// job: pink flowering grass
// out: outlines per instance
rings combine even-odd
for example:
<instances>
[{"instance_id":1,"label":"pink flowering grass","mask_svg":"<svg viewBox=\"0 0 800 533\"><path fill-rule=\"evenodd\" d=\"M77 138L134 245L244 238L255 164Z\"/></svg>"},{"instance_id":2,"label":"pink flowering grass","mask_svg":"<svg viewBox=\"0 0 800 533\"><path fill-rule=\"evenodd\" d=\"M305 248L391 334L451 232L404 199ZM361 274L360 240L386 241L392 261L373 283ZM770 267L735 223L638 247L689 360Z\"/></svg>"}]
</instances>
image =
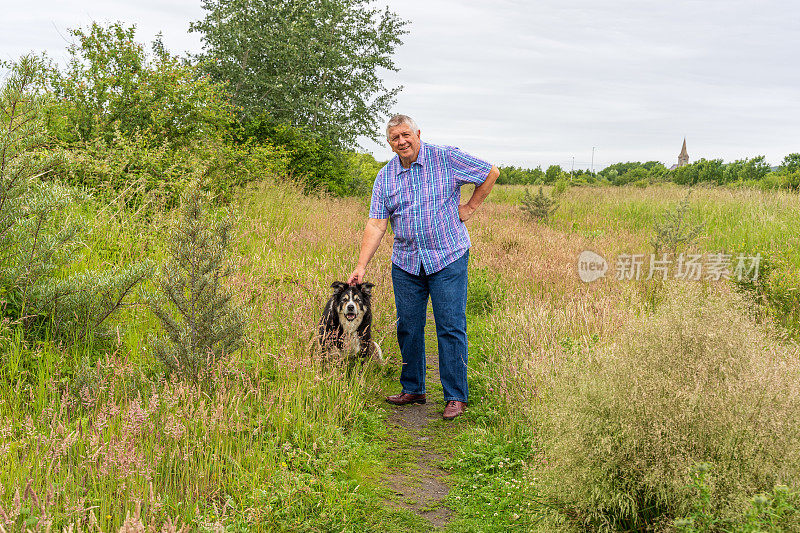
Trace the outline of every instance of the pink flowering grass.
<instances>
[{"instance_id":1,"label":"pink flowering grass","mask_svg":"<svg viewBox=\"0 0 800 533\"><path fill-rule=\"evenodd\" d=\"M114 340L63 349L53 345L13 346L19 358L34 362L0 382L0 446L6 459L0 469L0 524L8 531L24 523L34 532L71 527L89 531L169 531L234 523L257 530L270 530L309 518L309 506L329 508L327 521L341 513L336 510L360 500L349 485L340 483L332 474L338 461L356 465L375 452L350 444L350 432L364 423L365 403L379 382L377 366L349 373L345 365L333 362L323 365L314 343L315 328L332 281L345 279L350 271L363 221L359 201L305 197L289 185L268 185L244 196L238 207L238 271L230 280L230 288L250 312L247 347L213 368L214 393L163 376L147 346L158 325L144 308L135 306L122 312ZM163 256L156 229L119 217L99 217L97 223L118 239L114 246L142 248L138 238L149 243L144 251L158 261ZM384 333L393 329L390 285L385 276L378 279L376 326ZM376 260L376 271L388 262L386 245ZM333 225L323 213L324 208L342 216ZM110 244L106 236L92 231L101 247Z\"/></svg>"}]
</instances>

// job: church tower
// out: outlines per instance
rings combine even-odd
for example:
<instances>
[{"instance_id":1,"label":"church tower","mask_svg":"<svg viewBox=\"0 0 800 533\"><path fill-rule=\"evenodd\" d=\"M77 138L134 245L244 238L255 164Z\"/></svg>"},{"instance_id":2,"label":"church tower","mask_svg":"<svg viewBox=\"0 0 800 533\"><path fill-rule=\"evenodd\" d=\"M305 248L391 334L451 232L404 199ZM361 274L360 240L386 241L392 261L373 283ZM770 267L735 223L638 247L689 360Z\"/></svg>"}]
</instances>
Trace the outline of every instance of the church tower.
<instances>
[{"instance_id":1,"label":"church tower","mask_svg":"<svg viewBox=\"0 0 800 533\"><path fill-rule=\"evenodd\" d=\"M682 149L679 155L677 167L681 167L687 165L688 165L689 159L686 146L686 139L684 138Z\"/></svg>"}]
</instances>

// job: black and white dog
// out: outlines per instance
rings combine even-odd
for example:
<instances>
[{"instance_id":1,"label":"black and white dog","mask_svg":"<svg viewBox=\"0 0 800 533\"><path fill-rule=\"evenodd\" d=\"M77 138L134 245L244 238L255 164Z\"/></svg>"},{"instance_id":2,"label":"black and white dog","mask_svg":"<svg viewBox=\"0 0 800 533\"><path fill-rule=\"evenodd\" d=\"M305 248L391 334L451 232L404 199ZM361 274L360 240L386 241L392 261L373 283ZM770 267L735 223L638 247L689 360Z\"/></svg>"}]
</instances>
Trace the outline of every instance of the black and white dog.
<instances>
[{"instance_id":1,"label":"black and white dog","mask_svg":"<svg viewBox=\"0 0 800 533\"><path fill-rule=\"evenodd\" d=\"M371 328L372 323L371 298L372 283L365 283L352 286L340 281L336 281L330 286L335 290L325 306L319 326L319 342L326 351L338 350L348 357L357 356L363 363L372 356L379 362L383 363L382 351L377 343L373 340Z\"/></svg>"}]
</instances>

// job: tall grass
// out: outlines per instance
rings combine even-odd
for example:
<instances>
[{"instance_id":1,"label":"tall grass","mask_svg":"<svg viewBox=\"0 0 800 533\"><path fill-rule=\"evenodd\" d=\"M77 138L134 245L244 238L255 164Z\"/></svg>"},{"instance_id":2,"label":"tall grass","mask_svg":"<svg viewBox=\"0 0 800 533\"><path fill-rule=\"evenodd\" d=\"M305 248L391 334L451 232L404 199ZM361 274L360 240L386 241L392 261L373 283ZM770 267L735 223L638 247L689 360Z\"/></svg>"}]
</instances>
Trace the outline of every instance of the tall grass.
<instances>
[{"instance_id":1,"label":"tall grass","mask_svg":"<svg viewBox=\"0 0 800 533\"><path fill-rule=\"evenodd\" d=\"M764 191L756 189L693 188L689 202L690 214L705 225L705 231L699 236L698 247L710 251L728 250L736 253L753 254L769 250L780 251L794 267L800 267L800 238L795 228L795 222L800 216L800 194L786 191ZM687 188L669 184L644 188L622 187L574 187L560 197L561 209L553 216L553 227L578 233L591 238L606 235L626 236L631 238L627 251L642 251L655 221L667 210L674 209L686 195ZM519 203L525 189L521 186L504 186L499 194L490 196L490 200L501 203Z\"/></svg>"},{"instance_id":2,"label":"tall grass","mask_svg":"<svg viewBox=\"0 0 800 533\"><path fill-rule=\"evenodd\" d=\"M385 431L374 403L386 372L371 365L352 373L346 366L321 366L314 352L314 331L332 281L345 279L353 267L366 214L366 200L307 196L291 185L268 180L236 196L236 269L228 284L249 313L248 344L239 354L214 368L214 392L165 378L147 338L158 329L156 319L139 304L122 310L113 326L114 337L64 348L47 339L27 345L13 323L0 324L0 451L6 459L0 467L0 520L6 529L56 530L70 525L117 532L128 519L156 529L307 530L387 531L400 528L398 513L384 508L371 480L381 471ZM644 305L641 286L609 277L591 284L581 283L574 269L578 254L589 247L611 259L616 252L646 252L653 219L684 196L680 189L603 189L606 198L571 188L560 197L562 207L550 225L527 222L511 202L489 201L470 222L472 290L470 358L474 435L496 433L495 443L511 438L516 471L501 482L506 491L520 484L516 472L527 470L525 494L554 507L541 527L623 528L638 523L656 524L691 510L688 468L697 461L713 461L714 512L733 520L739 502L778 481L796 486L796 452L787 444L797 436L797 354L749 321L728 286L685 287L686 293L666 291L655 308ZM84 252L72 269L121 264L145 258L161 263L167 252L160 233L169 211L132 216L122 208L83 205L90 220ZM757 247L796 242L783 225L798 209L790 196L700 190L691 196L702 213L730 213L706 220L705 248L716 239L730 249L725 226L741 215ZM398 364L389 263L391 241L387 237L372 262L366 278L375 283L374 328L386 354ZM517 189L499 186L490 199L513 198ZM474 456L493 464L491 444Z\"/></svg>"},{"instance_id":3,"label":"tall grass","mask_svg":"<svg viewBox=\"0 0 800 533\"><path fill-rule=\"evenodd\" d=\"M507 299L488 317L480 347L487 359L484 369L504 403L500 417L517 423L504 425L508 435L528 434L533 440L528 471L536 483L540 531L569 530L629 531L645 528L670 529L673 518L694 512L697 495L690 483L694 465L705 462L714 465L709 476L713 495L707 511L717 518L717 528L742 528L750 498L779 484L800 487L796 442L800 439L800 351L766 324L752 323L750 309L728 283L661 284L657 300L643 298L652 287L616 280L611 272L604 280L585 285L576 278L575 263L581 249L592 249L610 259L622 251L649 253L649 239L659 215L685 197L685 190L571 190L561 197L563 209L550 225L524 223L515 211L516 191L505 187L486 210L486 232L479 232L474 256L502 274ZM696 216L706 222L707 231L695 246L702 250L715 241L730 246L729 227L735 217L766 251L792 241L786 225L797 208L796 197L782 193L697 191L691 196Z\"/></svg>"},{"instance_id":4,"label":"tall grass","mask_svg":"<svg viewBox=\"0 0 800 533\"><path fill-rule=\"evenodd\" d=\"M6 459L0 469L0 522L8 531L24 526L35 531L73 526L116 532L129 515L148 527L187 525L193 530L227 527L261 530L370 526L392 516L361 481L377 469L381 429L376 412L365 407L381 380L380 370L370 366L351 373L346 367L321 366L313 351L313 332L331 282L349 274L364 218L352 215L362 207L358 201L307 197L290 185L265 183L261 188L241 195L237 203L239 242L238 274L229 281L239 301L250 309L249 344L240 354L214 368L214 393L177 380L166 380L147 339L157 329L155 319L140 305L125 310L115 325L116 337L108 342L87 342L67 350L47 341L31 347L15 339L13 323L4 325L3 373L7 379L26 371L25 377L0 381L0 447ZM85 257L77 264L89 267L96 262L125 262L145 255L160 263L165 253L159 231L164 213L134 221L122 211L95 214ZM379 331L392 331L393 319L387 277L372 277L377 283L376 325ZM375 262L388 265L386 246ZM28 361L18 372L17 360Z\"/></svg>"}]
</instances>

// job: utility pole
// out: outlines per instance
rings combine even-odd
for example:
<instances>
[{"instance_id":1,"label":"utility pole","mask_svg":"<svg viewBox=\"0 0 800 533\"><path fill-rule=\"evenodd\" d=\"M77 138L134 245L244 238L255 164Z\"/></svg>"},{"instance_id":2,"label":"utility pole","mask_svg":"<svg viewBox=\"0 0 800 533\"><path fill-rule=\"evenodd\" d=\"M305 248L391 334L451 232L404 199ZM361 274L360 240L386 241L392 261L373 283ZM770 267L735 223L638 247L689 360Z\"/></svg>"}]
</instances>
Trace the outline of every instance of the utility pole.
<instances>
[{"instance_id":1,"label":"utility pole","mask_svg":"<svg viewBox=\"0 0 800 533\"><path fill-rule=\"evenodd\" d=\"M592 151L591 166L591 170L592 174L594 174L593 169L594 155L595 151L595 147L592 147Z\"/></svg>"},{"instance_id":2,"label":"utility pole","mask_svg":"<svg viewBox=\"0 0 800 533\"><path fill-rule=\"evenodd\" d=\"M574 170L575 158L573 155L572 160L572 167L570 175L570 181L572 181L574 177Z\"/></svg>"}]
</instances>

